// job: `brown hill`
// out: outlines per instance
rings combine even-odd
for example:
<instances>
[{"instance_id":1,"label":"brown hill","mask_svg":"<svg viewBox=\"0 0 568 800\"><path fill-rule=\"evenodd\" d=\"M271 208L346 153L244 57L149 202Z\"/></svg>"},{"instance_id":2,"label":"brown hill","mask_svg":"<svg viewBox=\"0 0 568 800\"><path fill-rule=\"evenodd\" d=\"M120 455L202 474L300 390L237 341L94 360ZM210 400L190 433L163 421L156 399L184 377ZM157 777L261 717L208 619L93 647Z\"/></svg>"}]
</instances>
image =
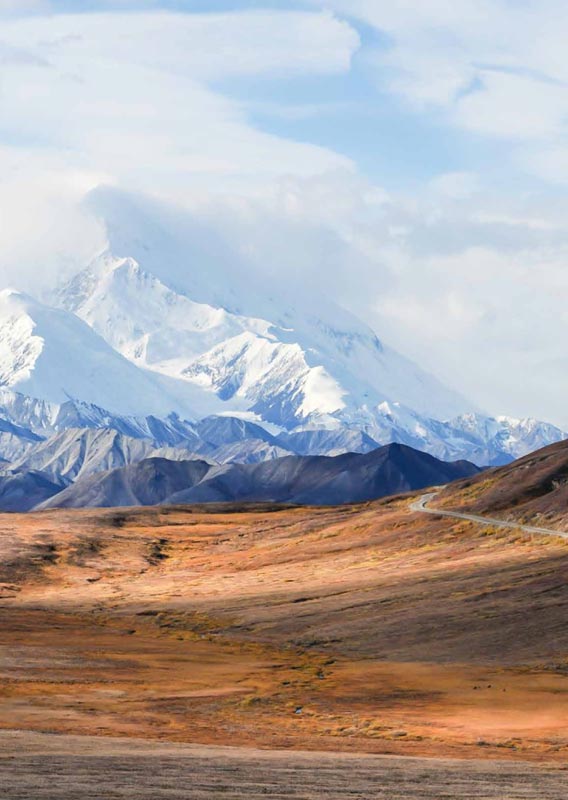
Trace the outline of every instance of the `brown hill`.
<instances>
[{"instance_id":1,"label":"brown hill","mask_svg":"<svg viewBox=\"0 0 568 800\"><path fill-rule=\"evenodd\" d=\"M539 527L550 527L568 531L568 441L563 441L535 452L504 467L496 468L449 486L436 500L436 504L457 510L490 515L519 521Z\"/></svg>"}]
</instances>

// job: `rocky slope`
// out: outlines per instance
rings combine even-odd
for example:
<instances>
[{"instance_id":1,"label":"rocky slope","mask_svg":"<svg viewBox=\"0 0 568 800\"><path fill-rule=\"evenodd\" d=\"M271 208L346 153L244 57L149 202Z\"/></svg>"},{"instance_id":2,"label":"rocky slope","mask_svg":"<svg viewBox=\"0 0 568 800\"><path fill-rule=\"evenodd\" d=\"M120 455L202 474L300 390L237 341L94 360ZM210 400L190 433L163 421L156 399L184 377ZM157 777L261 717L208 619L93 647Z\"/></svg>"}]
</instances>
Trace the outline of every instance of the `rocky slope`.
<instances>
[{"instance_id":1,"label":"rocky slope","mask_svg":"<svg viewBox=\"0 0 568 800\"><path fill-rule=\"evenodd\" d=\"M402 445L389 445L366 454L348 454L331 458L291 456L255 464L235 464L223 466L213 466L200 462L174 462L163 459L148 459L137 464L80 479L60 494L43 504L41 508L78 508L90 506L107 507L141 505L234 502L279 502L312 505L335 505L345 503L355 503L450 481L477 473L478 469L469 462L446 463Z\"/></svg>"},{"instance_id":2,"label":"rocky slope","mask_svg":"<svg viewBox=\"0 0 568 800\"><path fill-rule=\"evenodd\" d=\"M55 481L40 472L23 470L14 472L8 471L0 473L0 512L24 512L29 511L38 505L61 492L65 485Z\"/></svg>"},{"instance_id":3,"label":"rocky slope","mask_svg":"<svg viewBox=\"0 0 568 800\"><path fill-rule=\"evenodd\" d=\"M151 457L167 458L171 460L185 460L191 455L189 451L170 447L157 448L151 440L128 437L112 429L78 429L70 428L34 446L20 460L13 463L12 467L19 470L33 470L41 472L56 481L67 485L86 475L106 471L138 462Z\"/></svg>"}]
</instances>

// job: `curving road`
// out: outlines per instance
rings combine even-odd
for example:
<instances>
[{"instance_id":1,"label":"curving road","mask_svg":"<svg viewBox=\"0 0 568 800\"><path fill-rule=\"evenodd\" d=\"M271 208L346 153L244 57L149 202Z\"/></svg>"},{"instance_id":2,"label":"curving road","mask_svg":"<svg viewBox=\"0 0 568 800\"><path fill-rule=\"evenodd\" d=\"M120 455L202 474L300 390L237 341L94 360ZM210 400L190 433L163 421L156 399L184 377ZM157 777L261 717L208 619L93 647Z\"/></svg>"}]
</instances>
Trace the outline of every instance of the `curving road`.
<instances>
[{"instance_id":1,"label":"curving road","mask_svg":"<svg viewBox=\"0 0 568 800\"><path fill-rule=\"evenodd\" d=\"M422 513L459 519L502 528L514 529L533 534L553 536L568 540L568 533L550 529L524 525L516 522L506 521L495 518L453 511L437 509L429 507L429 503L440 493L436 491L424 494L410 505L411 511Z\"/></svg>"}]
</instances>

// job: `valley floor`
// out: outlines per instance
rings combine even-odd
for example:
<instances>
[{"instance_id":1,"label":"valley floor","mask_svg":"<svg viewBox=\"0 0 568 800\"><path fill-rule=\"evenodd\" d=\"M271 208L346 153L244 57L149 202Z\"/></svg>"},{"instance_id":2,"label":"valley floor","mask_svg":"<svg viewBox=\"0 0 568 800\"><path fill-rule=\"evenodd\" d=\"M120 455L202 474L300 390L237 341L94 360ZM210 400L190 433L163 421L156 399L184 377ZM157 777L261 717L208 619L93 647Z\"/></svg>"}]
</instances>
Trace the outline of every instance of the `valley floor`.
<instances>
[{"instance_id":1,"label":"valley floor","mask_svg":"<svg viewBox=\"0 0 568 800\"><path fill-rule=\"evenodd\" d=\"M151 509L53 512L0 517L0 776L11 798L122 797L216 797L226 781L228 797L293 797L342 797L563 798L568 796L568 676L568 542L412 512L408 496L360 506L330 509ZM198 745L261 748L265 754L194 748ZM108 795L97 794L96 773L113 775ZM423 762L425 758L467 759L467 763ZM84 793L69 793L82 780ZM186 780L191 780L192 794L183 793ZM129 795L128 785L145 787Z\"/></svg>"},{"instance_id":2,"label":"valley floor","mask_svg":"<svg viewBox=\"0 0 568 800\"><path fill-rule=\"evenodd\" d=\"M343 800L347 798L383 800L495 800L565 800L568 783L566 771L556 766L541 767L512 762L433 760L394 757L272 751L191 745L153 744L139 740L97 739L88 737L54 736L19 732L0 735L0 770L4 795L12 800L99 800L110 797L132 800L154 800L158 798L203 800L214 797L247 800L300 798L304 800Z\"/></svg>"}]
</instances>

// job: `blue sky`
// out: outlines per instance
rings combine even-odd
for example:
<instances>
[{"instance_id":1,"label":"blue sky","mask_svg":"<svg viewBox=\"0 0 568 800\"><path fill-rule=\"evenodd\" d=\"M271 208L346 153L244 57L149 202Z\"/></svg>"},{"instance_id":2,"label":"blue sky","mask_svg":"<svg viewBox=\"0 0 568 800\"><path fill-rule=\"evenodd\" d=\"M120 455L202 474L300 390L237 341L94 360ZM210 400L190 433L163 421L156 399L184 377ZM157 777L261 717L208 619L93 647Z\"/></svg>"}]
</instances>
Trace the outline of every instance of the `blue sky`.
<instances>
[{"instance_id":1,"label":"blue sky","mask_svg":"<svg viewBox=\"0 0 568 800\"><path fill-rule=\"evenodd\" d=\"M84 195L101 183L156 196L217 219L220 237L249 238L241 245L279 281L293 270L324 281L330 293L368 321L382 337L492 412L538 416L568 425L563 399L568 386L566 349L568 228L568 54L568 8L559 0L420 0L318 0L263 2L0 0L0 198L4 218L0 247L3 280L30 289L84 263L99 245L100 230L80 205ZM270 240L287 243L272 253Z\"/></svg>"}]
</instances>

